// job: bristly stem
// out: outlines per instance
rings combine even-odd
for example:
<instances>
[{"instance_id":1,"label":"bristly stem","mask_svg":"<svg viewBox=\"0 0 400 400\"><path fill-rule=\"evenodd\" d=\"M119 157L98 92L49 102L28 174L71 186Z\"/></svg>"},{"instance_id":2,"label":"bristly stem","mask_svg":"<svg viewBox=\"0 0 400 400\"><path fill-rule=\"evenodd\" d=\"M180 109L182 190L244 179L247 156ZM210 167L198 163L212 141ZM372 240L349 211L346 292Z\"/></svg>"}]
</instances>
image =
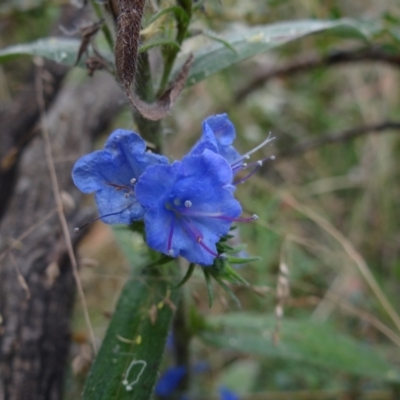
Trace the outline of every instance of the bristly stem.
<instances>
[{"instance_id":1,"label":"bristly stem","mask_svg":"<svg viewBox=\"0 0 400 400\"><path fill-rule=\"evenodd\" d=\"M177 0L177 4L181 7L186 14L187 18L183 18L178 15L176 17L177 31L176 38L176 42L181 45L187 34L187 32L190 22L192 14L192 0ZM159 96L164 92L168 84L175 59L180 50L179 48L170 46L164 46L163 52L164 54L164 68L158 93Z\"/></svg>"},{"instance_id":2,"label":"bristly stem","mask_svg":"<svg viewBox=\"0 0 400 400\"><path fill-rule=\"evenodd\" d=\"M149 103L153 102L155 98L151 76L150 66L147 52L139 53L138 59L136 77L136 93L145 101ZM154 145L153 151L157 153L162 153L162 147L161 122L149 120L142 116L136 108L133 111L133 116L138 128L138 130L143 139L153 145Z\"/></svg>"}]
</instances>

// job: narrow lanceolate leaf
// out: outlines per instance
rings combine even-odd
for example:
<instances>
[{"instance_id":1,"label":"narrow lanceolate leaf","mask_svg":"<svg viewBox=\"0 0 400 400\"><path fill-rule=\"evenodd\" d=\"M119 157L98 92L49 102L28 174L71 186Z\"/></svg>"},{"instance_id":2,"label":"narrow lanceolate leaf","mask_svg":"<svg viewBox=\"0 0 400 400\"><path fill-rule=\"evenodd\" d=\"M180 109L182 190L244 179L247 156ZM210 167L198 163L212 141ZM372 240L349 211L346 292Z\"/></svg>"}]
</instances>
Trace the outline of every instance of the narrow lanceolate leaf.
<instances>
[{"instance_id":1,"label":"narrow lanceolate leaf","mask_svg":"<svg viewBox=\"0 0 400 400\"><path fill-rule=\"evenodd\" d=\"M340 372L346 372L360 376L395 382L400 382L400 369L387 361L369 344L360 342L355 339L337 332L332 325L314 323L308 319L298 320L283 319L279 334L280 339L278 344L273 343L272 338L276 328L276 318L258 314L237 312L215 317L211 317L207 319L208 329L200 332L200 337L209 344L220 347L265 357L282 359L317 365L321 367Z\"/></svg>"},{"instance_id":2,"label":"narrow lanceolate leaf","mask_svg":"<svg viewBox=\"0 0 400 400\"><path fill-rule=\"evenodd\" d=\"M323 20L307 20L291 21L245 28L216 35L220 42L214 42L207 46L201 48L194 53L194 61L187 82L188 86L195 84L220 71L232 65L266 51L311 34L326 31L332 31L344 38L355 38L366 40L382 28L376 24L362 22L350 19L340 19L335 21Z\"/></svg>"},{"instance_id":3,"label":"narrow lanceolate leaf","mask_svg":"<svg viewBox=\"0 0 400 400\"><path fill-rule=\"evenodd\" d=\"M42 57L70 66L74 65L76 60L79 49L82 41L79 39L49 37L49 38L42 39L29 43L10 46L0 50L0 63L5 62L17 57L25 55ZM82 57L81 64L83 63L85 57Z\"/></svg>"},{"instance_id":4,"label":"narrow lanceolate leaf","mask_svg":"<svg viewBox=\"0 0 400 400\"><path fill-rule=\"evenodd\" d=\"M115 62L117 73L127 91L130 90L134 82L136 71L140 37L141 22L143 15L145 3L145 0L138 0L134 1L130 0L119 0L119 14L117 20L117 33L115 49Z\"/></svg>"},{"instance_id":5,"label":"narrow lanceolate leaf","mask_svg":"<svg viewBox=\"0 0 400 400\"><path fill-rule=\"evenodd\" d=\"M151 398L154 386L158 377L158 372L171 322L173 315L173 307L177 304L179 291L170 289L177 284L179 279L176 275L178 270L175 265L168 266L164 265L158 268L149 268L136 272L132 278L125 284L102 345L90 371L84 391L83 400L146 400ZM116 233L118 237L123 237L123 247L126 252L132 252L131 246L127 245L126 236L131 233L128 231ZM128 259L138 259L132 254L127 254Z\"/></svg>"}]
</instances>

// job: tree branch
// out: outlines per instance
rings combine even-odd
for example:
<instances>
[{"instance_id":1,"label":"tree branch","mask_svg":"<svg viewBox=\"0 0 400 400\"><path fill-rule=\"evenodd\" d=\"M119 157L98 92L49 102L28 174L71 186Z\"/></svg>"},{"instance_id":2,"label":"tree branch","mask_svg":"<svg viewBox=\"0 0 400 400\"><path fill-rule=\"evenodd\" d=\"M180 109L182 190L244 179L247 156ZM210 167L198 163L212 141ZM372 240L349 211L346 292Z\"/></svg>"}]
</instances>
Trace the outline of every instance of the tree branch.
<instances>
[{"instance_id":1,"label":"tree branch","mask_svg":"<svg viewBox=\"0 0 400 400\"><path fill-rule=\"evenodd\" d=\"M400 55L391 53L379 47L375 47L338 51L332 52L326 56L322 56L315 54L304 56L286 65L276 67L256 76L234 95L233 103L240 103L249 95L253 92L260 89L267 81L273 78L289 76L299 73L308 71L315 68L328 67L340 64L368 61L386 63L396 67L400 67Z\"/></svg>"},{"instance_id":2,"label":"tree branch","mask_svg":"<svg viewBox=\"0 0 400 400\"><path fill-rule=\"evenodd\" d=\"M343 142L348 141L363 135L370 134L375 134L388 132L391 130L400 130L400 122L390 121L385 121L380 123L356 127L340 132L322 134L319 137L308 140L278 154L278 159L284 157L291 157L299 155L327 144Z\"/></svg>"}]
</instances>

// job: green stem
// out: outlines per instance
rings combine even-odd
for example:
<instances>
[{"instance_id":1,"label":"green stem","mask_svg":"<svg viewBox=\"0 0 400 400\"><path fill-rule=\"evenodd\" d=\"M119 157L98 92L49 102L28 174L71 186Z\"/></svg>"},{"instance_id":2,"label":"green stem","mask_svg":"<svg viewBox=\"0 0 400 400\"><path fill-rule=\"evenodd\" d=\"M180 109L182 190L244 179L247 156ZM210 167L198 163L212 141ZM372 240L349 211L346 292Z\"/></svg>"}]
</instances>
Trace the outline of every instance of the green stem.
<instances>
[{"instance_id":1,"label":"green stem","mask_svg":"<svg viewBox=\"0 0 400 400\"><path fill-rule=\"evenodd\" d=\"M150 66L147 52L138 54L138 67L136 75L136 92L140 98L149 103L154 102L155 96L151 77ZM135 108L133 111L133 116L138 128L138 130L144 140L150 143L154 146L153 150L158 153L162 153L162 146L161 123L160 121L152 121L143 117Z\"/></svg>"},{"instance_id":2,"label":"green stem","mask_svg":"<svg viewBox=\"0 0 400 400\"><path fill-rule=\"evenodd\" d=\"M104 23L102 27L102 30L106 39L107 43L109 46L111 51L113 52L114 50L114 43L112 35L110 30L106 22L106 19L103 13L103 11L99 3L95 0L90 0L90 3L94 10L96 15L100 20L103 19Z\"/></svg>"},{"instance_id":3,"label":"green stem","mask_svg":"<svg viewBox=\"0 0 400 400\"><path fill-rule=\"evenodd\" d=\"M159 90L157 95L161 95L165 90L169 81L170 75L177 55L181 49L175 47L169 46L165 46L164 51L164 68ZM181 18L177 17L177 28L176 41L180 46L187 35L187 31L190 23L192 12L192 0L177 0L178 5L184 10L188 18L185 20Z\"/></svg>"},{"instance_id":4,"label":"green stem","mask_svg":"<svg viewBox=\"0 0 400 400\"><path fill-rule=\"evenodd\" d=\"M174 352L176 365L185 367L186 373L177 390L181 393L185 393L189 389L190 383L190 343L191 337L190 330L188 326L188 316L186 304L186 292L185 288L182 288L182 293L174 319L173 323L174 345Z\"/></svg>"}]
</instances>

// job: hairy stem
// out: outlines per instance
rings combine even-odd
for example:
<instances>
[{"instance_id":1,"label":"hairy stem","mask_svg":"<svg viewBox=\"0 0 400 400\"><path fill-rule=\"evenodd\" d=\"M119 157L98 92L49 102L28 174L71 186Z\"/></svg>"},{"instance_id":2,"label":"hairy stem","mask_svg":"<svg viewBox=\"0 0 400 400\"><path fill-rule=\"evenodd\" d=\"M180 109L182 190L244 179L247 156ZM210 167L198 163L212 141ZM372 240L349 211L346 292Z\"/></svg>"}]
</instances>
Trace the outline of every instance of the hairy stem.
<instances>
[{"instance_id":1,"label":"hairy stem","mask_svg":"<svg viewBox=\"0 0 400 400\"><path fill-rule=\"evenodd\" d=\"M141 115L141 113L135 108L133 111L133 116L138 128L139 132L145 141L149 142L155 152L160 153L162 152L162 139L161 135L162 129L161 122L147 119ZM139 54L136 84L136 93L144 100L149 103L153 102L155 98L151 76L150 66L148 58L148 54L145 52Z\"/></svg>"}]
</instances>

